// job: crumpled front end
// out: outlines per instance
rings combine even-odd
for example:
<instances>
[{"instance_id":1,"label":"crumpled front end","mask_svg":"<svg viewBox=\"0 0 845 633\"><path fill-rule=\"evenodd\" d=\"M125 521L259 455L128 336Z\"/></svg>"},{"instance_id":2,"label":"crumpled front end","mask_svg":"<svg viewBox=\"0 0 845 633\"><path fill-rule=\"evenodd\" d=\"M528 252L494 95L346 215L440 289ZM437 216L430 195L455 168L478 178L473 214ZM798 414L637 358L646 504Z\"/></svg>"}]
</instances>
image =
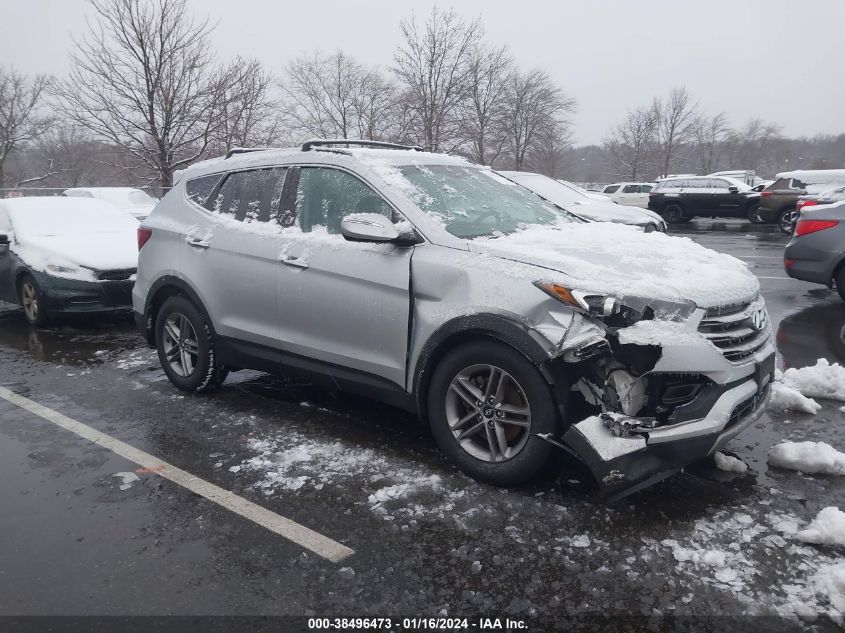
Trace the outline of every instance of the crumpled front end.
<instances>
[{"instance_id":1,"label":"crumpled front end","mask_svg":"<svg viewBox=\"0 0 845 633\"><path fill-rule=\"evenodd\" d=\"M773 337L762 297L756 296L748 301L704 309L693 306L688 310L643 310L647 317L632 324L605 325L587 317L579 317L595 327L571 328L575 341L566 336L559 361L566 363L568 373L575 373L568 399L567 419L577 419L560 438L544 438L575 454L591 471L603 493L612 499L632 493L716 452L761 415L768 397L775 368Z\"/></svg>"}]
</instances>

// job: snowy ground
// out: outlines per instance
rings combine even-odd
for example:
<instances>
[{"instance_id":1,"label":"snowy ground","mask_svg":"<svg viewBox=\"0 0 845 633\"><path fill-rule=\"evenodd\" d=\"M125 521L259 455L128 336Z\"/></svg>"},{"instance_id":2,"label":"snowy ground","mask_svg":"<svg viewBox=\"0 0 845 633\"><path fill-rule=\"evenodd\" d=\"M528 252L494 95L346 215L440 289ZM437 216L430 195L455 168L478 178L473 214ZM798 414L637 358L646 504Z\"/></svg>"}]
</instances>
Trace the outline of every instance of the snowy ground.
<instances>
[{"instance_id":1,"label":"snowy ground","mask_svg":"<svg viewBox=\"0 0 845 633\"><path fill-rule=\"evenodd\" d=\"M576 485L549 481L515 491L478 484L454 471L440 456L424 426L396 410L251 372L235 373L215 396L187 397L173 390L163 377L154 353L141 345L129 323L107 323L97 329L28 330L16 311L0 312L0 383L355 548L356 554L340 566L322 561L84 442L42 426L23 413L0 401L0 495L9 507L0 516L0 538L17 546L0 550L0 613L380 614L520 616L546 631L569 616L624 617L776 615L784 628L837 630L845 603L845 469L845 402L835 400L842 386L832 365L845 360L845 307L826 290L782 278L778 257L784 240L777 234L700 230L692 224L690 234L701 243L746 258L759 276L777 331L781 376L778 399L766 416L728 446L713 464L702 465L609 508Z\"/></svg>"}]
</instances>

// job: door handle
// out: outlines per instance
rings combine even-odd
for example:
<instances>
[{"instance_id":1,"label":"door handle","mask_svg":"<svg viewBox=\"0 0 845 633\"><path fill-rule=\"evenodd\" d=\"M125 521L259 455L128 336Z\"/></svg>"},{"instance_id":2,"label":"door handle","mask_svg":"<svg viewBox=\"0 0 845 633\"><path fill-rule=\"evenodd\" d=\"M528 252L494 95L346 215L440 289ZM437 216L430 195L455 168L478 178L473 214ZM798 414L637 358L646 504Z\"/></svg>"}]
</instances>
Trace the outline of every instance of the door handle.
<instances>
[{"instance_id":1,"label":"door handle","mask_svg":"<svg viewBox=\"0 0 845 633\"><path fill-rule=\"evenodd\" d=\"M308 263L303 259L295 257L289 256L283 256L279 258L283 264L299 268L306 269L309 267Z\"/></svg>"},{"instance_id":2,"label":"door handle","mask_svg":"<svg viewBox=\"0 0 845 633\"><path fill-rule=\"evenodd\" d=\"M210 247L210 242L196 237L189 236L185 238L185 242L190 246L202 249L206 249Z\"/></svg>"}]
</instances>

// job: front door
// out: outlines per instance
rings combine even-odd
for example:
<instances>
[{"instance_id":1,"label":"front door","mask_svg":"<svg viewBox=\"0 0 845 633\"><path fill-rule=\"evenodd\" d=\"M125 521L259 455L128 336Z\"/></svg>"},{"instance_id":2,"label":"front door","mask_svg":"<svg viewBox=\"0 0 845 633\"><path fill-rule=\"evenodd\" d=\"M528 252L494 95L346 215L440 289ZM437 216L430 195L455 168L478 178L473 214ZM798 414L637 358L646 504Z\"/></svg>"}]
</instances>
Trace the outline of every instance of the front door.
<instances>
[{"instance_id":1,"label":"front door","mask_svg":"<svg viewBox=\"0 0 845 633\"><path fill-rule=\"evenodd\" d=\"M732 192L731 185L727 180L715 178L711 178L710 181L713 189L718 210L721 216L736 216L745 215L744 211L745 197L739 193L738 189L735 185Z\"/></svg>"},{"instance_id":2,"label":"front door","mask_svg":"<svg viewBox=\"0 0 845 633\"><path fill-rule=\"evenodd\" d=\"M281 240L278 253L278 307L282 343L285 350L311 359L380 377L404 387L410 307L410 265L413 247L346 241L341 234L341 219L350 213L379 213L398 220L394 211L379 194L355 175L332 167L303 167L292 170L285 189L286 213L295 215L295 224L300 230L286 231Z\"/></svg>"}]
</instances>

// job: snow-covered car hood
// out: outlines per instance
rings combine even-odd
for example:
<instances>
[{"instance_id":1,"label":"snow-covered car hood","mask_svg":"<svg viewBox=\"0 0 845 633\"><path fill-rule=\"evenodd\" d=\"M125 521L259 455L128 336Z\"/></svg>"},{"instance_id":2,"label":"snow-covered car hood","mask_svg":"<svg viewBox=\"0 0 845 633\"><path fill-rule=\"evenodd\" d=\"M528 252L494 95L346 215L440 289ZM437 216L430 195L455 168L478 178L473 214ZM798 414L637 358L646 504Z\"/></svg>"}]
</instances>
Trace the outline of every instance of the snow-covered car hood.
<instances>
[{"instance_id":1,"label":"snow-covered car hood","mask_svg":"<svg viewBox=\"0 0 845 633\"><path fill-rule=\"evenodd\" d=\"M468 244L471 251L542 267L546 272L537 270L537 280L559 281L561 273L566 277L561 281L581 290L620 297L631 296L670 300L691 300L701 308L749 301L759 292L759 282L743 262L731 256L708 249L685 237L676 237L657 232L645 233L631 226L607 223L568 223L550 227L531 226L508 235L470 240Z\"/></svg>"},{"instance_id":2,"label":"snow-covered car hood","mask_svg":"<svg viewBox=\"0 0 845 633\"><path fill-rule=\"evenodd\" d=\"M581 204L571 205L568 210L578 215L594 221L641 225L649 223L663 224L662 218L654 212L636 207L621 205L612 202L592 201Z\"/></svg>"},{"instance_id":3,"label":"snow-covered car hood","mask_svg":"<svg viewBox=\"0 0 845 633\"><path fill-rule=\"evenodd\" d=\"M127 230L119 232L103 232L87 234L83 237L77 236L41 236L23 241L15 247L15 251L26 264L37 270L43 271L49 263L70 263L98 271L137 268L137 236Z\"/></svg>"}]
</instances>

